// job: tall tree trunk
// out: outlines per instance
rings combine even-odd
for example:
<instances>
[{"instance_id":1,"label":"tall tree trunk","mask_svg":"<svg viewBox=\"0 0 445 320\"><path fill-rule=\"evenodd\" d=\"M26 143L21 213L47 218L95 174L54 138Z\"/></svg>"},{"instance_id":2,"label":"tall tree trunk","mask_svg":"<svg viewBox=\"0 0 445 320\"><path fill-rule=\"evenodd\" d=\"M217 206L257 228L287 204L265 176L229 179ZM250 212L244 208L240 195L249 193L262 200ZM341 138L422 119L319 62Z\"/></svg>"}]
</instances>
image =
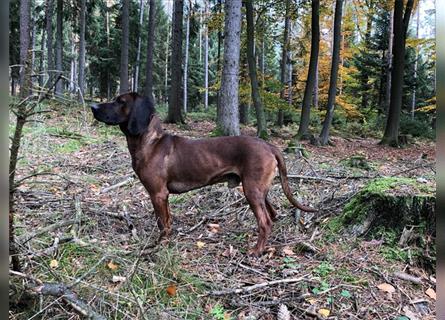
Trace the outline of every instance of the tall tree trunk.
<instances>
[{"instance_id":1,"label":"tall tree trunk","mask_svg":"<svg viewBox=\"0 0 445 320\"><path fill-rule=\"evenodd\" d=\"M315 81L313 91L313 104L315 109L319 109L319 67L318 56L317 59L315 70Z\"/></svg>"},{"instance_id":2,"label":"tall tree trunk","mask_svg":"<svg viewBox=\"0 0 445 320\"><path fill-rule=\"evenodd\" d=\"M285 22L283 38L283 42L281 62L280 69L281 67L280 77L282 88L280 95L280 99L285 99L286 86L288 82L287 76L288 72L287 73L288 62L289 38L288 33L289 35L289 24L290 20L289 13L290 0L286 0L285 9ZM284 120L284 112L281 108L278 110L277 123L278 126L283 126Z\"/></svg>"},{"instance_id":3,"label":"tall tree trunk","mask_svg":"<svg viewBox=\"0 0 445 320\"><path fill-rule=\"evenodd\" d=\"M168 113L166 120L169 123L182 123L183 121L181 104L182 86L182 48L183 26L183 10L184 0L176 0L174 4L172 22L172 46L171 69L171 80L169 100Z\"/></svg>"},{"instance_id":4,"label":"tall tree trunk","mask_svg":"<svg viewBox=\"0 0 445 320\"><path fill-rule=\"evenodd\" d=\"M139 11L139 19L137 45L137 51L136 60L133 78L133 90L134 92L138 92L139 84L139 74L140 64L141 46L142 40L141 42L142 32L143 15L144 9L144 1L140 0Z\"/></svg>"},{"instance_id":5,"label":"tall tree trunk","mask_svg":"<svg viewBox=\"0 0 445 320\"><path fill-rule=\"evenodd\" d=\"M336 0L335 14L334 19L333 49L332 63L331 68L330 81L328 94L328 98L327 111L323 124L322 130L320 136L320 144L325 146L328 142L329 138L329 131L331 123L333 118L335 105L335 101L337 86L338 72L340 56L341 29L343 0Z\"/></svg>"},{"instance_id":6,"label":"tall tree trunk","mask_svg":"<svg viewBox=\"0 0 445 320\"><path fill-rule=\"evenodd\" d=\"M38 73L39 71L39 87L42 88L44 83L44 70L45 50L45 42L46 30L43 28L42 27L41 34L41 44L40 53L39 68Z\"/></svg>"},{"instance_id":7,"label":"tall tree trunk","mask_svg":"<svg viewBox=\"0 0 445 320\"><path fill-rule=\"evenodd\" d=\"M35 60L36 44L37 44L36 37L37 23L34 18L31 18L30 20L31 30L31 43L30 47L31 53L31 61L30 65L31 73L34 73L35 71ZM35 80L32 76L31 78L31 84L32 86L35 82Z\"/></svg>"},{"instance_id":8,"label":"tall tree trunk","mask_svg":"<svg viewBox=\"0 0 445 320\"><path fill-rule=\"evenodd\" d=\"M16 168L23 127L26 122L26 115L25 117L26 108L25 103L20 103L16 111L16 124L10 150L9 167L9 254L11 257L12 269L16 271L20 271L20 261L18 255L18 251L15 242L14 217L14 200L13 196L15 180ZM28 97L30 92L31 76L31 70L30 33L30 0L20 0L20 65L21 65L19 78L20 80L20 97L22 100Z\"/></svg>"},{"instance_id":9,"label":"tall tree trunk","mask_svg":"<svg viewBox=\"0 0 445 320\"><path fill-rule=\"evenodd\" d=\"M188 75L188 71L189 49L190 28L190 24L192 5L191 0L189 0L188 8L188 12L186 22L186 40L185 49L184 70L184 85L183 100L184 110L185 114L188 110L187 109L187 98L188 91L187 87Z\"/></svg>"},{"instance_id":10,"label":"tall tree trunk","mask_svg":"<svg viewBox=\"0 0 445 320\"><path fill-rule=\"evenodd\" d=\"M208 98L209 88L208 77L209 53L209 47L208 26L208 19L209 21L208 12L208 0L204 0L205 9L204 13L205 17L205 21L204 40L204 86L205 90L204 95L204 105L206 111L208 108Z\"/></svg>"},{"instance_id":11,"label":"tall tree trunk","mask_svg":"<svg viewBox=\"0 0 445 320\"><path fill-rule=\"evenodd\" d=\"M106 24L106 28L107 44L107 48L109 51L110 47L110 16L108 4L107 2L105 17L106 16L105 22ZM111 87L110 72L107 68L106 74L107 80L107 100L108 102L111 98Z\"/></svg>"},{"instance_id":12,"label":"tall tree trunk","mask_svg":"<svg viewBox=\"0 0 445 320\"><path fill-rule=\"evenodd\" d=\"M156 8L155 0L150 0L149 4L148 31L147 49L146 72L146 76L144 93L154 104L153 89L153 56L155 32L155 28ZM167 46L166 55L166 66L168 63L168 38L165 46ZM167 73L166 76L167 79Z\"/></svg>"},{"instance_id":13,"label":"tall tree trunk","mask_svg":"<svg viewBox=\"0 0 445 320\"><path fill-rule=\"evenodd\" d=\"M415 50L416 50L414 66L414 85L412 94L411 107L411 119L414 119L416 102L416 98L417 82L418 75L417 74L418 68L419 50L417 45ZM419 22L420 16L420 0L417 5L416 27L416 39L420 38L419 37L419 30L420 20Z\"/></svg>"},{"instance_id":14,"label":"tall tree trunk","mask_svg":"<svg viewBox=\"0 0 445 320\"><path fill-rule=\"evenodd\" d=\"M69 91L74 94L76 93L76 47L75 45L74 32L73 35L71 38L71 57L72 55L70 66L70 76Z\"/></svg>"},{"instance_id":15,"label":"tall tree trunk","mask_svg":"<svg viewBox=\"0 0 445 320\"><path fill-rule=\"evenodd\" d=\"M123 0L122 13L122 31L121 46L120 69L120 94L125 93L129 91L128 65L129 57L128 59L129 49L129 0Z\"/></svg>"},{"instance_id":16,"label":"tall tree trunk","mask_svg":"<svg viewBox=\"0 0 445 320\"><path fill-rule=\"evenodd\" d=\"M304 95L299 129L297 134L297 138L304 138L308 135L310 116L310 110L313 90L315 82L315 75L318 56L319 50L320 32L319 25L319 0L312 0L311 28L311 49L309 66L307 80Z\"/></svg>"},{"instance_id":17,"label":"tall tree trunk","mask_svg":"<svg viewBox=\"0 0 445 320\"><path fill-rule=\"evenodd\" d=\"M217 35L218 37L217 56L217 60L215 81L215 83L220 75L222 78L221 71L221 61L222 33L219 27ZM221 91L217 91L216 96L217 100L217 104L216 106L218 115L221 112L220 107L220 101L221 101L219 96ZM222 0L218 0L218 13L220 17L222 14ZM209 0L204 0L207 1Z\"/></svg>"},{"instance_id":18,"label":"tall tree trunk","mask_svg":"<svg viewBox=\"0 0 445 320\"><path fill-rule=\"evenodd\" d=\"M254 48L254 35L255 29L253 15L253 0L246 0L245 4L246 8L247 30L247 56L249 71L249 75L251 82L251 94L256 113L257 123L257 136L264 139L267 138L267 131L265 115L263 106L260 95L256 69L256 64Z\"/></svg>"},{"instance_id":19,"label":"tall tree trunk","mask_svg":"<svg viewBox=\"0 0 445 320\"><path fill-rule=\"evenodd\" d=\"M406 35L414 0L408 0L404 11L404 7L403 0L395 0L394 15L394 19L393 66L392 73L390 105L384 134L381 143L396 147L400 145L398 140L400 116L402 104L403 84L403 80L405 60L405 53Z\"/></svg>"},{"instance_id":20,"label":"tall tree trunk","mask_svg":"<svg viewBox=\"0 0 445 320\"><path fill-rule=\"evenodd\" d=\"M169 68L168 70L169 62L169 51L170 45L169 47L170 37L170 25L168 25L167 28L167 38L165 50L165 55L164 74L164 93L165 103L169 102L168 101L168 74Z\"/></svg>"},{"instance_id":21,"label":"tall tree trunk","mask_svg":"<svg viewBox=\"0 0 445 320\"><path fill-rule=\"evenodd\" d=\"M56 79L63 74L63 69L63 0L57 0L57 4L56 39L56 67L57 71L56 75ZM59 79L56 84L55 89L55 95L61 95L63 90L63 82Z\"/></svg>"},{"instance_id":22,"label":"tall tree trunk","mask_svg":"<svg viewBox=\"0 0 445 320\"><path fill-rule=\"evenodd\" d=\"M47 39L46 43L47 57L47 70L49 79L46 85L51 86L54 78L53 70L55 69L54 64L53 40L53 29L52 25L53 9L53 0L46 0L46 27Z\"/></svg>"},{"instance_id":23,"label":"tall tree trunk","mask_svg":"<svg viewBox=\"0 0 445 320\"><path fill-rule=\"evenodd\" d=\"M224 38L224 60L222 73L221 86L219 97L218 125L223 135L240 135L239 124L239 115L238 104L239 94L238 90L239 86L239 78L238 74L239 70L240 48L241 20L241 0L225 1L225 15Z\"/></svg>"},{"instance_id":24,"label":"tall tree trunk","mask_svg":"<svg viewBox=\"0 0 445 320\"><path fill-rule=\"evenodd\" d=\"M368 83L369 81L368 70L363 70L361 76L361 85L362 89L361 102L361 108L365 109L368 105L370 99L369 94L370 86ZM373 7L373 1L371 0L368 7L369 11L368 13L365 34L364 45L364 49L366 52L369 50L371 37L372 25L372 21L374 12Z\"/></svg>"},{"instance_id":25,"label":"tall tree trunk","mask_svg":"<svg viewBox=\"0 0 445 320\"><path fill-rule=\"evenodd\" d=\"M79 95L79 99L83 100L85 93L84 89L85 87L85 52L86 48L85 39L86 15L86 0L81 0L80 19L80 37L79 48L78 79Z\"/></svg>"},{"instance_id":26,"label":"tall tree trunk","mask_svg":"<svg viewBox=\"0 0 445 320\"><path fill-rule=\"evenodd\" d=\"M393 57L393 53L394 27L394 9L391 10L390 19L390 25L388 39L387 64L386 62L387 67L386 76L386 83L385 94L384 109L386 116L388 113L390 104L391 86L392 63Z\"/></svg>"}]
</instances>

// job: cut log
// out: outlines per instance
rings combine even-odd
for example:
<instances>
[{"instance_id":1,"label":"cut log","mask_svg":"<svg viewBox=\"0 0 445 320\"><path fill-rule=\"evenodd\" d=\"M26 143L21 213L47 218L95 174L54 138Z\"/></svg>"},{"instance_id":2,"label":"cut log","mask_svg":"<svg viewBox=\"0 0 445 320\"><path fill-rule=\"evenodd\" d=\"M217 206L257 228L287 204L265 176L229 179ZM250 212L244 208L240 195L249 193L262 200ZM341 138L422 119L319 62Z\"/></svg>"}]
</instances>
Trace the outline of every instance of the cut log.
<instances>
[{"instance_id":1,"label":"cut log","mask_svg":"<svg viewBox=\"0 0 445 320\"><path fill-rule=\"evenodd\" d=\"M387 245L398 247L415 246L417 254L417 261L427 269L434 269L436 252L435 246L436 228L436 219L435 208L436 202L435 187L432 183L428 184L425 180L405 178L386 177L372 180L357 194L348 202L339 216L331 220L328 226L335 234L341 233L346 237L353 238L362 236L366 239L383 239Z\"/></svg>"},{"instance_id":2,"label":"cut log","mask_svg":"<svg viewBox=\"0 0 445 320\"><path fill-rule=\"evenodd\" d=\"M421 183L414 179L390 177L386 177L373 180L367 185L347 203L341 215L333 220L330 224L331 230L336 231L343 229L344 233L351 236L364 236L367 238L375 238L382 234L385 230L391 232L395 237L397 242L402 235L403 231L406 226L414 226L418 227L417 234L427 237L431 237L435 238L436 233L435 216L435 206L436 200L434 187L426 183Z\"/></svg>"}]
</instances>

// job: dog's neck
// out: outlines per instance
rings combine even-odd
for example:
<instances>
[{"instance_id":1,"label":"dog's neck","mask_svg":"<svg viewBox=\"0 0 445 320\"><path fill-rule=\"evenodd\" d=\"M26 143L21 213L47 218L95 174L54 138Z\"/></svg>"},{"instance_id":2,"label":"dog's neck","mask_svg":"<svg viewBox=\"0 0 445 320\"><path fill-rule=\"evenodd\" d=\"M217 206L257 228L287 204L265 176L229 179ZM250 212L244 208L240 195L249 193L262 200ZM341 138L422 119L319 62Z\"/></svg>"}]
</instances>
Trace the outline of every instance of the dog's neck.
<instances>
[{"instance_id":1,"label":"dog's neck","mask_svg":"<svg viewBox=\"0 0 445 320\"><path fill-rule=\"evenodd\" d=\"M126 137L128 147L130 154L132 158L132 164L135 171L138 166L138 162L143 159L143 157L150 153L152 147L166 134L162 128L159 117L157 115L153 115L149 123L147 130L141 134L136 136L129 133L125 126L121 126L121 130L122 130Z\"/></svg>"}]
</instances>

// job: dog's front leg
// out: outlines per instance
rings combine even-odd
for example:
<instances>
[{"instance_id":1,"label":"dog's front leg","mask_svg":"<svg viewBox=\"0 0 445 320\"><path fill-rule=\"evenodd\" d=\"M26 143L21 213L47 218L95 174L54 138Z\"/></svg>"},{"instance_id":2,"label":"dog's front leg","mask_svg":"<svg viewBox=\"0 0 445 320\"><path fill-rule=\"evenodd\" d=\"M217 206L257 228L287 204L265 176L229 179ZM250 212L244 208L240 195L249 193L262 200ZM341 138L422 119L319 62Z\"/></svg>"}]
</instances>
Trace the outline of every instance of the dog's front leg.
<instances>
[{"instance_id":1,"label":"dog's front leg","mask_svg":"<svg viewBox=\"0 0 445 320\"><path fill-rule=\"evenodd\" d=\"M169 196L168 190L160 190L162 191L154 192L150 193L150 197L153 205L157 221L158 226L160 231L159 242L163 239L168 237L171 232L171 226L172 220L168 203L168 194Z\"/></svg>"}]
</instances>

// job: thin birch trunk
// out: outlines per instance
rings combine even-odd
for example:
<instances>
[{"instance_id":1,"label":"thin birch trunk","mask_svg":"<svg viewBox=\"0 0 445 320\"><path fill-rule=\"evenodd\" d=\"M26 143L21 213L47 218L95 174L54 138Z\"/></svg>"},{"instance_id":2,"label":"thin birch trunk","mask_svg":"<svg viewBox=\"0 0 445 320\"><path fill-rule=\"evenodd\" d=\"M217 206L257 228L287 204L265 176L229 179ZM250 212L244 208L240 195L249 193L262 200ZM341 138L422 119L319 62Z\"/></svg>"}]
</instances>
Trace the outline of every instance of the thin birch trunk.
<instances>
[{"instance_id":1,"label":"thin birch trunk","mask_svg":"<svg viewBox=\"0 0 445 320\"><path fill-rule=\"evenodd\" d=\"M411 107L411 119L414 119L415 113L416 100L416 96L418 72L418 68L419 50L417 45L415 51L416 49L414 68L414 84L412 96ZM420 13L420 1L419 1L417 6L416 25L416 39L420 38L419 37Z\"/></svg>"},{"instance_id":2,"label":"thin birch trunk","mask_svg":"<svg viewBox=\"0 0 445 320\"><path fill-rule=\"evenodd\" d=\"M143 19L144 5L144 1L140 0L139 13L139 32L137 40L137 49L136 62L134 71L133 90L135 92L137 92L139 87L138 83L139 79L140 59L141 51L141 43L142 27Z\"/></svg>"},{"instance_id":3,"label":"thin birch trunk","mask_svg":"<svg viewBox=\"0 0 445 320\"><path fill-rule=\"evenodd\" d=\"M186 38L185 49L184 70L184 79L183 98L183 102L184 110L185 114L188 110L187 109L188 87L187 89L188 73L188 68L189 52L189 48L190 26L190 22L192 5L191 0L189 0L188 12L187 16L186 27Z\"/></svg>"},{"instance_id":4,"label":"thin birch trunk","mask_svg":"<svg viewBox=\"0 0 445 320\"><path fill-rule=\"evenodd\" d=\"M208 70L209 60L208 62L209 54L209 48L208 27L208 0L204 0L205 9L204 14L205 20L204 41L204 86L205 90L204 95L204 107L206 111L208 108L208 95L209 91L208 78Z\"/></svg>"}]
</instances>

